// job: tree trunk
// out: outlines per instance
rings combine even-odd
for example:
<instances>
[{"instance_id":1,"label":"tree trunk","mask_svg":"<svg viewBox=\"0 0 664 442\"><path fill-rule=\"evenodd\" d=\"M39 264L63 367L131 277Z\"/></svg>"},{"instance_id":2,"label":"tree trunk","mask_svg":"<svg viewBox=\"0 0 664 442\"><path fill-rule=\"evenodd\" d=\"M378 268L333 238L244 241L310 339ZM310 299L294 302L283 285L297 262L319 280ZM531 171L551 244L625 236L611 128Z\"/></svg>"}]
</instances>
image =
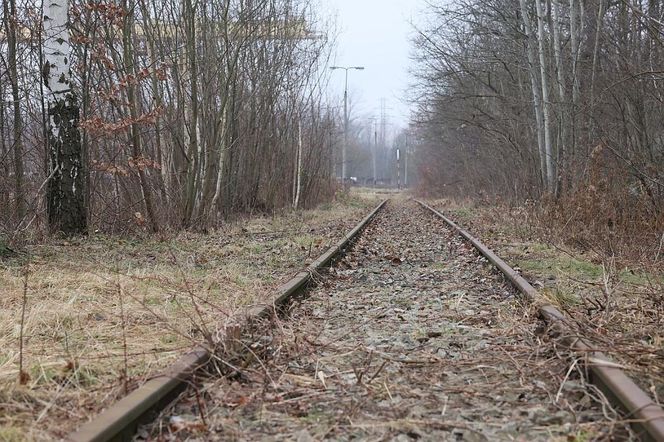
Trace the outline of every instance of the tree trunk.
<instances>
[{"instance_id":1,"label":"tree trunk","mask_svg":"<svg viewBox=\"0 0 664 442\"><path fill-rule=\"evenodd\" d=\"M559 119L559 142L557 148L557 152L556 165L554 169L556 195L560 196L562 189L562 177L566 170L566 163L568 131L568 118L570 117L565 111L566 95L563 65L561 54L560 27L558 9L558 4L553 0L549 0L551 15L551 26L553 34L553 42L557 79Z\"/></svg>"},{"instance_id":2,"label":"tree trunk","mask_svg":"<svg viewBox=\"0 0 664 442\"><path fill-rule=\"evenodd\" d=\"M567 155L570 159L575 155L576 147L576 137L577 107L579 102L580 90L580 84L577 70L582 26L582 23L578 22L576 0L569 0L570 12L570 37L571 45L570 49L571 53L572 87L572 96L570 118L570 128L571 132L570 137L570 143ZM571 173L571 170L566 170L567 175Z\"/></svg>"},{"instance_id":3,"label":"tree trunk","mask_svg":"<svg viewBox=\"0 0 664 442\"><path fill-rule=\"evenodd\" d=\"M24 187L23 146L22 131L23 133L23 123L20 105L21 100L19 90L17 64L17 23L16 0L10 0L8 1L3 1L4 25L7 41L7 48L8 74L11 85L11 92L13 108L13 143L15 188L14 188L16 207L16 214L19 221L25 216L26 210Z\"/></svg>"},{"instance_id":4,"label":"tree trunk","mask_svg":"<svg viewBox=\"0 0 664 442\"><path fill-rule=\"evenodd\" d=\"M295 188L296 188L293 206L294 209L298 209L300 200L302 184L302 134L301 121L298 121L298 136L296 171L296 181Z\"/></svg>"},{"instance_id":5,"label":"tree trunk","mask_svg":"<svg viewBox=\"0 0 664 442\"><path fill-rule=\"evenodd\" d=\"M79 120L79 107L77 97L72 87L70 66L71 52L69 41L68 18L69 0L51 0L45 3L43 17L45 38L44 47L45 64L43 72L46 89L46 97L48 113L48 143L49 161L48 165L49 179L47 187L47 209L50 232L61 232L68 236L87 233L84 171L86 166L82 161L82 151L81 138L78 126Z\"/></svg>"},{"instance_id":6,"label":"tree trunk","mask_svg":"<svg viewBox=\"0 0 664 442\"><path fill-rule=\"evenodd\" d=\"M521 13L524 24L524 30L526 34L526 49L529 67L528 69L531 83L536 121L536 132L538 144L538 149L540 161L540 175L542 184L546 187L547 178L546 155L544 144L544 132L543 127L541 91L537 80L538 76L536 69L536 59L534 46L532 42L532 27L526 5L525 0L520 0Z\"/></svg>"},{"instance_id":7,"label":"tree trunk","mask_svg":"<svg viewBox=\"0 0 664 442\"><path fill-rule=\"evenodd\" d=\"M197 191L197 185L200 179L200 157L198 136L199 132L198 111L198 91L196 37L196 26L195 7L191 0L185 0L184 5L184 18L185 26L187 63L189 68L190 86L190 92L191 94L188 114L189 122L188 135L189 133L188 150L188 165L185 195L183 225L190 228L196 203Z\"/></svg>"},{"instance_id":8,"label":"tree trunk","mask_svg":"<svg viewBox=\"0 0 664 442\"><path fill-rule=\"evenodd\" d=\"M550 108L546 62L545 45L544 22L544 16L540 0L535 0L538 23L538 47L540 66L540 71L542 92L543 112L544 133L546 168L546 177L547 191L551 193L555 193L555 177L553 161L554 156L552 147L551 136Z\"/></svg>"},{"instance_id":9,"label":"tree trunk","mask_svg":"<svg viewBox=\"0 0 664 442\"><path fill-rule=\"evenodd\" d=\"M135 85L133 81L127 81L127 89L126 89L129 112L131 120L130 129L130 140L132 151L132 155L138 162L142 157L142 143L139 126L137 120L139 115L138 108L138 99ZM123 50L124 72L126 76L131 75L135 78L138 78L134 62L133 45L133 15L129 10L126 0L123 0L122 6L127 12L124 22L123 33ZM147 218L153 232L158 232L159 228L154 209L152 194L145 171L140 165L137 169L141 191L145 205Z\"/></svg>"}]
</instances>

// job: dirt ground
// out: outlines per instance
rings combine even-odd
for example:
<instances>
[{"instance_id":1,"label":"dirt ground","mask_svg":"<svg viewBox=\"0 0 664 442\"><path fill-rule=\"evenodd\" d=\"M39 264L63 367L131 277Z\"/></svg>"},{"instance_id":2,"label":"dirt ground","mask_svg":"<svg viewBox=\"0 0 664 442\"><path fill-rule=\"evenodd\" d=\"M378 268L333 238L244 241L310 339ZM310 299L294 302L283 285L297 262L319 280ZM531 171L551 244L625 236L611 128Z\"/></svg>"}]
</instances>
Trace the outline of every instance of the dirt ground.
<instances>
[{"instance_id":1,"label":"dirt ground","mask_svg":"<svg viewBox=\"0 0 664 442\"><path fill-rule=\"evenodd\" d=\"M136 387L205 337L208 332L249 305L268 296L274 288L300 270L346 233L384 196L365 191L348 196L340 195L337 201L314 210L255 217L227 225L206 235L186 232L173 236L120 237L97 234L77 240L53 240L28 246L17 255L0 262L0 441L51 440L61 437ZM23 369L22 386L19 382L19 367L21 356ZM21 333L24 345L20 350Z\"/></svg>"},{"instance_id":2,"label":"dirt ground","mask_svg":"<svg viewBox=\"0 0 664 442\"><path fill-rule=\"evenodd\" d=\"M435 206L477 236L529 280L548 301L573 318L580 331L598 344L598 348L619 362L635 381L659 403L664 397L664 274L661 263L657 265L657 250L653 251L652 256L638 261L617 255L609 255L591 247L581 247L575 242L565 241L572 236L541 225L529 218L529 213L522 209L445 201L433 201Z\"/></svg>"},{"instance_id":3,"label":"dirt ground","mask_svg":"<svg viewBox=\"0 0 664 442\"><path fill-rule=\"evenodd\" d=\"M524 305L491 266L456 235L412 201L397 200L391 201L344 258L321 277L320 284L281 320L245 343L252 356L244 361L225 354L227 364L238 367L228 377L211 379L189 392L154 425L140 432L142 439L175 440L420 440L479 441L499 440L544 441L630 440L631 433L599 392L584 384L576 370L570 368L570 356L553 342L530 306Z\"/></svg>"}]
</instances>

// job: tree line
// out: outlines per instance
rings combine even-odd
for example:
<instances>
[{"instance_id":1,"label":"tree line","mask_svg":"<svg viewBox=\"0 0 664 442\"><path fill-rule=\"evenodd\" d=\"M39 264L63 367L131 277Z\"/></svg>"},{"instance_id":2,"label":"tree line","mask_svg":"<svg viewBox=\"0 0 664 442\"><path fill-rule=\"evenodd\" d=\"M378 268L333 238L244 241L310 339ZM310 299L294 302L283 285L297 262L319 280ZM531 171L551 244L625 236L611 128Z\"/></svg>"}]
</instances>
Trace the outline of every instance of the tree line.
<instances>
[{"instance_id":1,"label":"tree line","mask_svg":"<svg viewBox=\"0 0 664 442\"><path fill-rule=\"evenodd\" d=\"M234 212L270 211L283 207L310 206L329 197L333 191L339 116L327 105L324 91L329 75L325 68L332 48L327 33L329 26L307 0L116 0L112 1L54 0L45 3L30 0L3 0L0 69L0 208L0 226L6 231L19 231L46 225L52 232L83 233L92 226L111 232L138 225L155 232L167 228L208 228Z\"/></svg>"},{"instance_id":2,"label":"tree line","mask_svg":"<svg viewBox=\"0 0 664 442\"><path fill-rule=\"evenodd\" d=\"M463 0L456 2L432 2L426 11L426 22L418 29L414 53L416 86L413 98L417 106L415 122L421 188L450 196L495 197L510 201L552 199L575 210L582 206L602 209L611 222L629 223L637 212L641 218L661 221L664 207L664 37L664 4L656 0Z\"/></svg>"}]
</instances>

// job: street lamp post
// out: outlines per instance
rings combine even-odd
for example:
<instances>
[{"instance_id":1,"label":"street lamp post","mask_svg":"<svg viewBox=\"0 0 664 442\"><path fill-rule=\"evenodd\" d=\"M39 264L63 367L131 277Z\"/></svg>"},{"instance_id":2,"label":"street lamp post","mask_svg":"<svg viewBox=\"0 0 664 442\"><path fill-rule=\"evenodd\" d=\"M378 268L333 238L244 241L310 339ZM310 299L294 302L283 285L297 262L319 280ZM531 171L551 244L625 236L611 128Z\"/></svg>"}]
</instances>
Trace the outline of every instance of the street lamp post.
<instances>
[{"instance_id":1,"label":"street lamp post","mask_svg":"<svg viewBox=\"0 0 664 442\"><path fill-rule=\"evenodd\" d=\"M348 70L362 70L366 69L362 66L333 66L329 69L334 70L343 69L345 72L344 105L344 142L342 148L342 184L345 185L346 179L346 155L348 143L348 127L349 123L348 106Z\"/></svg>"}]
</instances>

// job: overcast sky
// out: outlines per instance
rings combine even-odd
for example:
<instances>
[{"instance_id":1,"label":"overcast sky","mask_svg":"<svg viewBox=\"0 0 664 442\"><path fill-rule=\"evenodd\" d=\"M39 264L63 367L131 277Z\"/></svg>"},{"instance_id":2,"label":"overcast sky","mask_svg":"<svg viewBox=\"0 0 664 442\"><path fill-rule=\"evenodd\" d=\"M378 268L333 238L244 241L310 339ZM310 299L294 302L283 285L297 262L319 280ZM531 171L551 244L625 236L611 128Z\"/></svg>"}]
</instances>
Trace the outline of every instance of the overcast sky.
<instances>
[{"instance_id":1,"label":"overcast sky","mask_svg":"<svg viewBox=\"0 0 664 442\"><path fill-rule=\"evenodd\" d=\"M381 98L385 98L391 127L390 132L396 127L406 127L409 111L407 104L403 102L409 82L408 70L410 49L411 20L416 20L417 15L422 9L423 0L318 0L329 9L329 13L336 17L339 34L336 54L333 63L338 65L365 66L365 71L349 71L349 86L350 96L354 102L354 117L374 115L379 118ZM332 77L332 86L340 97L343 95L344 71L335 71Z\"/></svg>"}]
</instances>

